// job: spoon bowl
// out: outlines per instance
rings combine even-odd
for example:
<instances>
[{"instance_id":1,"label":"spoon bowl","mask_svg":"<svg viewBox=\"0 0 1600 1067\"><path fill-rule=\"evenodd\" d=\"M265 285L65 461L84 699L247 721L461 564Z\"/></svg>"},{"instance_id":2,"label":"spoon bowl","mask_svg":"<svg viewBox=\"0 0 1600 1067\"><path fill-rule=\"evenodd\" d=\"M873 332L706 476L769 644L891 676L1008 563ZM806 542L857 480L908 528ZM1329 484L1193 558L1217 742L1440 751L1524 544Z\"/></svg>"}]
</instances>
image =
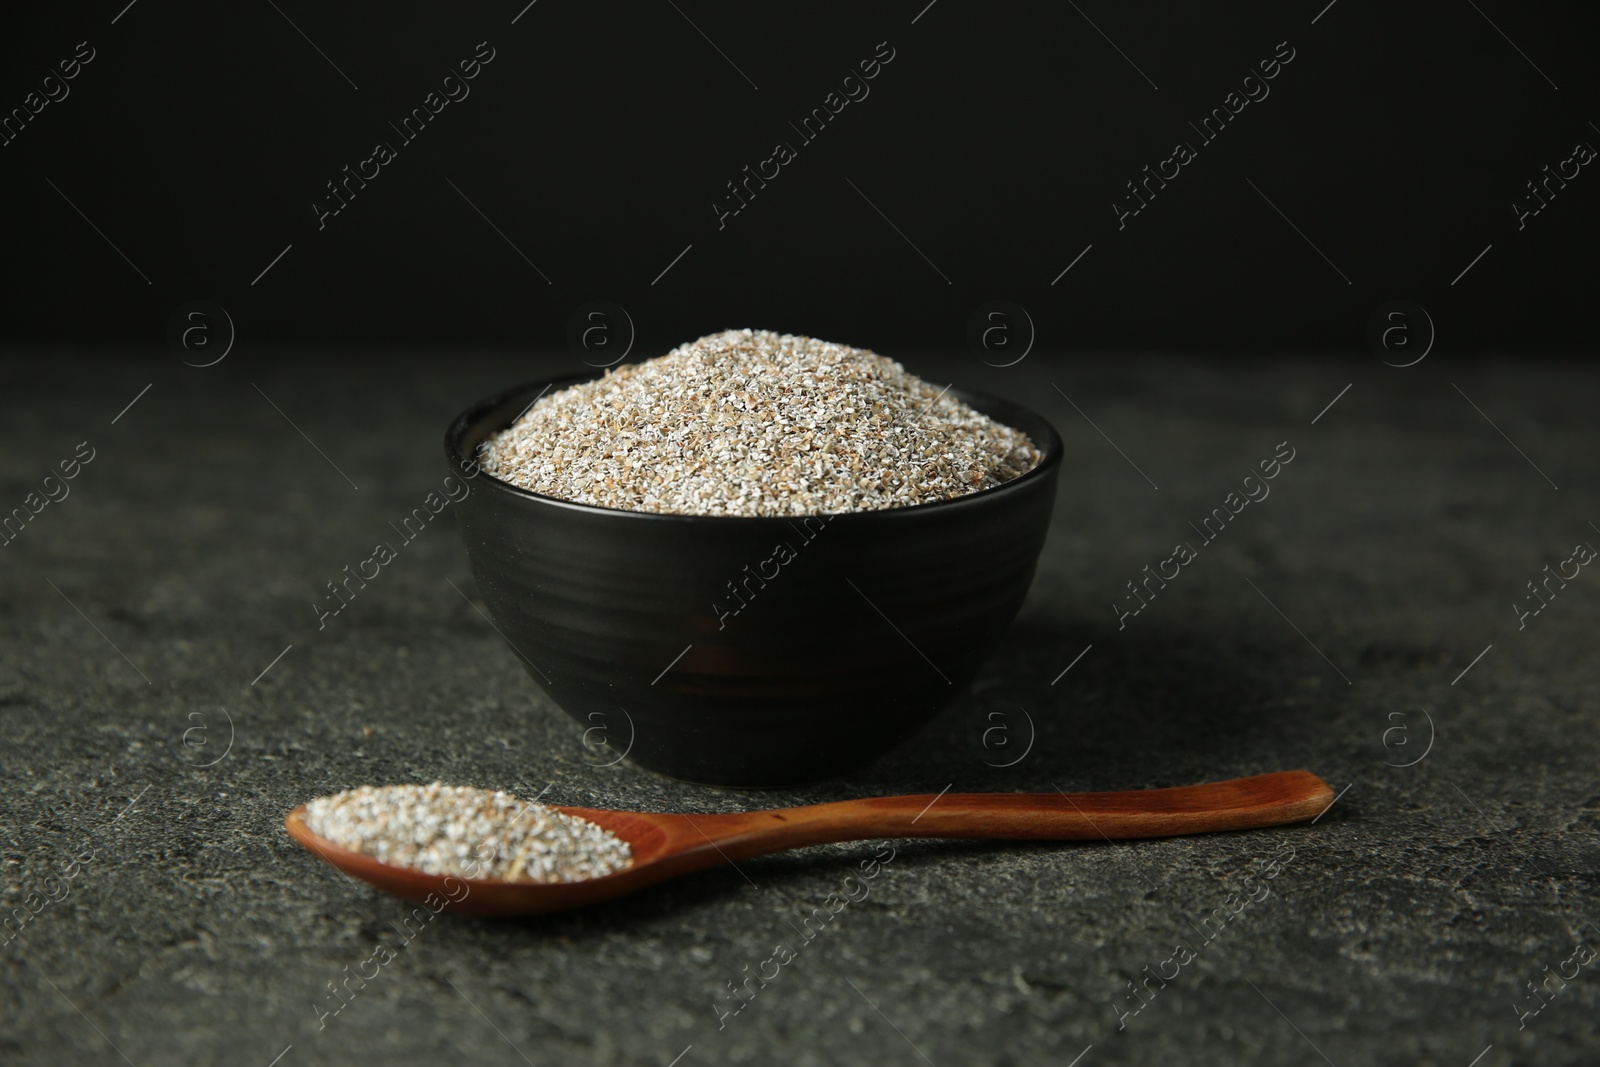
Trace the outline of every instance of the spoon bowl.
<instances>
[{"instance_id":1,"label":"spoon bowl","mask_svg":"<svg viewBox=\"0 0 1600 1067\"><path fill-rule=\"evenodd\" d=\"M604 876L575 882L539 882L442 875L384 863L318 836L306 825L304 804L285 817L286 830L297 842L344 873L436 911L445 908L477 915L525 915L557 911L612 899L677 876L763 854L824 843L913 837L1030 840L1103 840L1149 838L1281 825L1315 818L1330 805L1335 793L1322 779L1300 769L1185 787L1097 793L948 793L870 798L798 807L723 814L650 813L554 806L557 811L593 822L629 844L633 861L627 868Z\"/></svg>"}]
</instances>

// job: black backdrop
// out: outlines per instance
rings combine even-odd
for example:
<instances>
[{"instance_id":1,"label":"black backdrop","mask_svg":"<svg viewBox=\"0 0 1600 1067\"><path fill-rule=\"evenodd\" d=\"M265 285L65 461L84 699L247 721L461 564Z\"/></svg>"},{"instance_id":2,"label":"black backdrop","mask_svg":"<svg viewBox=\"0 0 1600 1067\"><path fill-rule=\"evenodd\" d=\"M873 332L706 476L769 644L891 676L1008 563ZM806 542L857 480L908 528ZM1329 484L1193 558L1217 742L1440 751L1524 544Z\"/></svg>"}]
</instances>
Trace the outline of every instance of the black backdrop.
<instances>
[{"instance_id":1,"label":"black backdrop","mask_svg":"<svg viewBox=\"0 0 1600 1067\"><path fill-rule=\"evenodd\" d=\"M1484 0L1401 6L1360 0L1215 5L975 4L964 0L782 9L681 0L346 6L255 0L234 4L115 0L8 12L0 109L61 96L11 127L0 157L5 213L5 333L12 339L160 345L174 308L199 298L227 307L242 340L305 345L564 345L574 309L595 298L627 308L643 346L660 346L733 325L801 332L874 347L960 346L975 308L1004 299L1029 310L1042 348L1304 350L1361 347L1373 309L1397 297L1426 307L1443 347L1545 350L1587 347L1600 176L1571 159L1579 141L1600 147L1592 13ZM763 165L781 141L795 154L737 215L718 220L727 182ZM1119 219L1115 205L1146 166L1178 171L1138 214ZM1578 172L1520 223L1513 204L1547 166ZM378 170L337 215L317 217L345 166ZM457 94L410 143L392 125L445 89ZM810 143L792 125L848 88L855 95ZM1195 127L1236 90L1236 113L1209 143ZM94 56L69 82L42 82L82 41ZM458 63L493 51L471 81L443 83ZM859 62L893 51L870 81L845 83ZM1268 81L1243 81L1274 54L1294 56ZM395 149L388 164L363 164L379 141ZM1179 141L1196 152L1187 164L1163 164Z\"/></svg>"}]
</instances>

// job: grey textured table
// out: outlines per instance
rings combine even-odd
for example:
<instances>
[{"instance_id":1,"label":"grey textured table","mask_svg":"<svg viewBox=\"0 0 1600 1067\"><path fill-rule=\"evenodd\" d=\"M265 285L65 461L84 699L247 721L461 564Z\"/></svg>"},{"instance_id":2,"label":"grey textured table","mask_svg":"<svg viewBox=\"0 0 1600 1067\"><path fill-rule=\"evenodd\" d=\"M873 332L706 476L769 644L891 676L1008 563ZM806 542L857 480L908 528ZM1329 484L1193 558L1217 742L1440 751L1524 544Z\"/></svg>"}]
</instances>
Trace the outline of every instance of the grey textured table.
<instances>
[{"instance_id":1,"label":"grey textured table","mask_svg":"<svg viewBox=\"0 0 1600 1067\"><path fill-rule=\"evenodd\" d=\"M240 350L212 369L189 369L163 354L13 352L1 371L0 506L17 507L85 440L95 458L0 551L0 808L4 813L0 1058L12 1064L300 1064L369 1062L521 1064L1254 1064L1561 1065L1600 1061L1597 866L1600 574L1589 564L1521 622L1512 606L1584 541L1600 546L1598 372L1583 364L1431 358L1403 371L1365 357L1232 361L1032 357L1003 371L958 358L906 358L924 376L1014 396L1051 416L1069 447L1058 512L1028 605L978 683L916 737L848 780L763 795L689 786L590 753L483 617L449 510L321 631L311 602L442 481L442 427L467 402L577 362L499 352L350 358ZM291 844L280 821L301 800L361 783L443 780L523 791L559 803L707 812L905 791L1103 789L1172 785L1296 767L1312 768L1344 792L1315 825L1132 844L908 843L808 942L796 930L880 845L821 847L718 869L591 910L517 922L442 916L399 933L410 907L348 880ZM1196 527L1283 441L1295 452L1270 489L1206 542ZM1119 629L1128 583L1183 540L1198 557ZM364 969L382 943L395 953L336 1015L330 985ZM735 1002L728 987L764 967L780 942L796 949L770 982Z\"/></svg>"}]
</instances>

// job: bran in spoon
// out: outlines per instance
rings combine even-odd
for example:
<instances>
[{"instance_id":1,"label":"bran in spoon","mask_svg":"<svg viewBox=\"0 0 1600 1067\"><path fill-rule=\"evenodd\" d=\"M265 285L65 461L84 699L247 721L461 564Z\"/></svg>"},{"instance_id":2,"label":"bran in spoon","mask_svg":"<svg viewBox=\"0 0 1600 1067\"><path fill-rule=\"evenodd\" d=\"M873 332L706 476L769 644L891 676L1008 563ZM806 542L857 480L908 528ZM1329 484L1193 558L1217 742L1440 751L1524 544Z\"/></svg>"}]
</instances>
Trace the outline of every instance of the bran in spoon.
<instances>
[{"instance_id":1,"label":"bran in spoon","mask_svg":"<svg viewBox=\"0 0 1600 1067\"><path fill-rule=\"evenodd\" d=\"M430 785L366 786L308 802L304 822L312 832L339 846L394 866L408 867L432 874L499 880L551 883L584 881L626 869L633 861L628 843L594 823L501 792L448 786L436 781Z\"/></svg>"}]
</instances>

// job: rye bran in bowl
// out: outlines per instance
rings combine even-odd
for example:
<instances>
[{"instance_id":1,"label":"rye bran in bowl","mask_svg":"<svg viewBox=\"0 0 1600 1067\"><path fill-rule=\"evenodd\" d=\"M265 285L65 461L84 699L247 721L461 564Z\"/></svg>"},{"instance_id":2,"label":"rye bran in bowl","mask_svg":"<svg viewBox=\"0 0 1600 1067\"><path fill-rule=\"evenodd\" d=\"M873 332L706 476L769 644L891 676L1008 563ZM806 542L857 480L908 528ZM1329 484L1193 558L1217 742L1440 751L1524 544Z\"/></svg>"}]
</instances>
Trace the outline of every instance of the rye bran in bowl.
<instances>
[{"instance_id":1,"label":"rye bran in bowl","mask_svg":"<svg viewBox=\"0 0 1600 1067\"><path fill-rule=\"evenodd\" d=\"M1061 459L1061 440L1046 421L1018 404L923 382L876 354L804 338L732 330L679 348L659 359L604 374L534 382L474 405L446 433L446 455L453 468L487 473L457 508L474 575L496 624L542 689L586 728L603 721L611 746L644 767L709 784L783 785L836 775L877 755L935 713L968 682L1002 637L1026 594L1049 524Z\"/></svg>"},{"instance_id":2,"label":"rye bran in bowl","mask_svg":"<svg viewBox=\"0 0 1600 1067\"><path fill-rule=\"evenodd\" d=\"M1043 455L1024 433L995 421L884 356L816 339L745 330L710 335L646 363L624 366L601 377L542 397L510 427L488 438L479 461L490 474L538 494L601 507L675 514L752 517L826 515L908 506L947 499L1005 483L1035 467Z\"/></svg>"}]
</instances>

